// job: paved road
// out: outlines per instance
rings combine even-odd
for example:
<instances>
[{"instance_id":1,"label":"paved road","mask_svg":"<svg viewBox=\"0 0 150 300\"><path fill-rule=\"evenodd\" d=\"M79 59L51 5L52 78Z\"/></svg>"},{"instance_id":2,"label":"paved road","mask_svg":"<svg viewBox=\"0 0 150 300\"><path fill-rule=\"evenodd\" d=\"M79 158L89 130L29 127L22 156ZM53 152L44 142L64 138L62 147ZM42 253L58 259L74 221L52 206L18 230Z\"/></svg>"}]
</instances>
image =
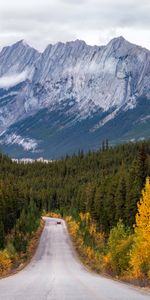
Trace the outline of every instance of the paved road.
<instances>
[{"instance_id":1,"label":"paved road","mask_svg":"<svg viewBox=\"0 0 150 300\"><path fill-rule=\"evenodd\" d=\"M86 271L75 256L69 238L64 221L63 220L61 225L57 225L55 219L46 218L46 224L40 240L40 243L36 253L31 262L25 269L10 277L0 280L0 300L146 300L150 299L150 295L143 292L130 286L108 279L102 277Z\"/></svg>"}]
</instances>

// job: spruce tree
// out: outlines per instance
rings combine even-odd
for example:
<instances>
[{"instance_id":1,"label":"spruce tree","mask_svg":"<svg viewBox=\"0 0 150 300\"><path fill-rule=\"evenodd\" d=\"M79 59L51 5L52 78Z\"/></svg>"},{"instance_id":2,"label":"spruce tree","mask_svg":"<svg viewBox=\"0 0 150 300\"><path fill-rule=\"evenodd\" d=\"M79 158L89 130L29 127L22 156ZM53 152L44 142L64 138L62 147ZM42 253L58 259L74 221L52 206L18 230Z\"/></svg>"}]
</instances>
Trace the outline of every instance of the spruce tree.
<instances>
[{"instance_id":1,"label":"spruce tree","mask_svg":"<svg viewBox=\"0 0 150 300\"><path fill-rule=\"evenodd\" d=\"M3 249L4 247L5 238L4 235L4 226L2 221L0 221L0 249Z\"/></svg>"}]
</instances>

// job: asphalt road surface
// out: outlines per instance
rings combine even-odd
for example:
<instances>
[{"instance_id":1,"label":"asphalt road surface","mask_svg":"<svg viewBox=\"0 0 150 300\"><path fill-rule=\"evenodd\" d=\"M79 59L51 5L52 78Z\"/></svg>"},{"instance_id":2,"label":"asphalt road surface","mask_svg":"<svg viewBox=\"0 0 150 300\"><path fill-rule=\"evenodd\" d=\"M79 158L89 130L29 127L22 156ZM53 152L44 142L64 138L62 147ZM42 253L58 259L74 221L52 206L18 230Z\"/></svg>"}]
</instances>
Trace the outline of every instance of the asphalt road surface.
<instances>
[{"instance_id":1,"label":"asphalt road surface","mask_svg":"<svg viewBox=\"0 0 150 300\"><path fill-rule=\"evenodd\" d=\"M150 299L150 294L146 293L141 290L119 282L99 276L86 270L79 261L74 253L68 234L66 227L65 222L61 220L61 225L57 224L56 219L45 218L46 222L37 251L30 264L24 269L18 273L9 277L0 280L0 300L146 300Z\"/></svg>"}]
</instances>

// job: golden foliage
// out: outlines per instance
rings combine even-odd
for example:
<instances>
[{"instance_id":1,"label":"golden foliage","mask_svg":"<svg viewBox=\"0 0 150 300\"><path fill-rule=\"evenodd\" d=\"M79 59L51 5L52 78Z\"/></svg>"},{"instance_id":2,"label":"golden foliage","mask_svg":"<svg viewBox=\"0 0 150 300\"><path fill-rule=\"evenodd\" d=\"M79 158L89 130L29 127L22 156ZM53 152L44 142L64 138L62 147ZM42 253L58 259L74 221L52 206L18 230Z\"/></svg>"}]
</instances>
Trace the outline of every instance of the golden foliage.
<instances>
[{"instance_id":1,"label":"golden foliage","mask_svg":"<svg viewBox=\"0 0 150 300\"><path fill-rule=\"evenodd\" d=\"M69 227L69 231L72 237L75 238L76 238L79 228L79 224L74 220L73 219L71 216L67 216L69 217L66 217L66 221Z\"/></svg>"},{"instance_id":2,"label":"golden foliage","mask_svg":"<svg viewBox=\"0 0 150 300\"><path fill-rule=\"evenodd\" d=\"M90 267L98 271L101 271L118 276L124 279L130 280L136 278L150 278L150 181L147 179L145 188L142 194L142 196L138 204L138 212L136 216L136 225L134 234L131 234L129 230L124 225L121 220L118 223L115 227L111 229L107 242L105 234L97 229L96 223L92 219L90 213L80 213L78 221L74 220L72 216L67 216L66 220L70 234L73 240L83 262ZM131 267L132 269L132 275L131 272Z\"/></svg>"},{"instance_id":3,"label":"golden foliage","mask_svg":"<svg viewBox=\"0 0 150 300\"><path fill-rule=\"evenodd\" d=\"M83 213L81 212L79 215L80 218L82 222L86 222L84 223L89 224L90 221L91 223L91 217L89 212Z\"/></svg>"},{"instance_id":4,"label":"golden foliage","mask_svg":"<svg viewBox=\"0 0 150 300\"><path fill-rule=\"evenodd\" d=\"M111 273L112 272L111 261L111 257L110 253L106 253L108 254L103 255L102 260L102 269L106 272Z\"/></svg>"},{"instance_id":5,"label":"golden foliage","mask_svg":"<svg viewBox=\"0 0 150 300\"><path fill-rule=\"evenodd\" d=\"M138 204L138 211L136 216L135 235L134 240L134 244L133 248L131 252L131 259L132 273L133 277L138 278L142 278L146 277L150 278L150 179L148 178L147 177L145 188L143 189L142 196Z\"/></svg>"},{"instance_id":6,"label":"golden foliage","mask_svg":"<svg viewBox=\"0 0 150 300\"><path fill-rule=\"evenodd\" d=\"M50 212L47 213L43 215L49 217L54 218L61 218L61 217L60 213Z\"/></svg>"},{"instance_id":7,"label":"golden foliage","mask_svg":"<svg viewBox=\"0 0 150 300\"><path fill-rule=\"evenodd\" d=\"M11 258L10 260L9 253L8 254L7 250L2 250L4 251L0 251L0 274L1 276L7 274L10 269L11 269L12 263Z\"/></svg>"},{"instance_id":8,"label":"golden foliage","mask_svg":"<svg viewBox=\"0 0 150 300\"><path fill-rule=\"evenodd\" d=\"M95 236L97 232L96 231L96 225L97 224L93 223L89 226L89 232L91 236Z\"/></svg>"},{"instance_id":9,"label":"golden foliage","mask_svg":"<svg viewBox=\"0 0 150 300\"><path fill-rule=\"evenodd\" d=\"M81 257L85 264L99 271L101 268L102 255L96 250L93 247L93 240L94 242L95 247L97 246L101 247L104 242L104 234L99 232L97 232L95 222L93 222L91 217L89 213L79 213L80 221L78 222L74 220L71 216L66 216L66 221L68 225L69 232ZM89 244L88 246L85 242L84 237L85 231L89 238ZM83 227L81 226L84 225Z\"/></svg>"}]
</instances>

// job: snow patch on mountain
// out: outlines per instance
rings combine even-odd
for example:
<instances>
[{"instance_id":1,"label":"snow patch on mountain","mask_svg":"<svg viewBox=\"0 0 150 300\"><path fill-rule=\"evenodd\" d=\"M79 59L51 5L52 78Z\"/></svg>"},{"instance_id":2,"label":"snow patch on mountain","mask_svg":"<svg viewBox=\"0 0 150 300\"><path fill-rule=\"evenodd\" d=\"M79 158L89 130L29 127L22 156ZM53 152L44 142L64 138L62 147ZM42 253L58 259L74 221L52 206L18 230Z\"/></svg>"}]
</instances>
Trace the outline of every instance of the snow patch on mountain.
<instances>
[{"instance_id":1,"label":"snow patch on mountain","mask_svg":"<svg viewBox=\"0 0 150 300\"><path fill-rule=\"evenodd\" d=\"M98 129L102 127L108 122L115 118L117 115L119 111L119 108L115 110L104 118L93 127L90 131L90 132L94 132Z\"/></svg>"},{"instance_id":2,"label":"snow patch on mountain","mask_svg":"<svg viewBox=\"0 0 150 300\"><path fill-rule=\"evenodd\" d=\"M146 115L146 116L140 118L137 122L138 124L138 122L143 123L145 123L150 120L150 115Z\"/></svg>"},{"instance_id":3,"label":"snow patch on mountain","mask_svg":"<svg viewBox=\"0 0 150 300\"><path fill-rule=\"evenodd\" d=\"M136 97L134 96L132 96L124 106L122 109L124 110L122 111L127 111L135 108L136 106Z\"/></svg>"},{"instance_id":4,"label":"snow patch on mountain","mask_svg":"<svg viewBox=\"0 0 150 300\"><path fill-rule=\"evenodd\" d=\"M13 91L5 95L1 96L0 95L0 100L2 100L8 97L9 95L9 97L14 96L15 96L19 93L17 91Z\"/></svg>"},{"instance_id":5,"label":"snow patch on mountain","mask_svg":"<svg viewBox=\"0 0 150 300\"><path fill-rule=\"evenodd\" d=\"M24 150L29 151L35 152L36 149L38 145L37 141L34 139L29 138L25 137L21 137L21 136L14 133L13 134L9 134L5 135L5 136L1 141L0 139L0 144L4 144L7 145L12 144L16 144L22 146Z\"/></svg>"}]
</instances>

